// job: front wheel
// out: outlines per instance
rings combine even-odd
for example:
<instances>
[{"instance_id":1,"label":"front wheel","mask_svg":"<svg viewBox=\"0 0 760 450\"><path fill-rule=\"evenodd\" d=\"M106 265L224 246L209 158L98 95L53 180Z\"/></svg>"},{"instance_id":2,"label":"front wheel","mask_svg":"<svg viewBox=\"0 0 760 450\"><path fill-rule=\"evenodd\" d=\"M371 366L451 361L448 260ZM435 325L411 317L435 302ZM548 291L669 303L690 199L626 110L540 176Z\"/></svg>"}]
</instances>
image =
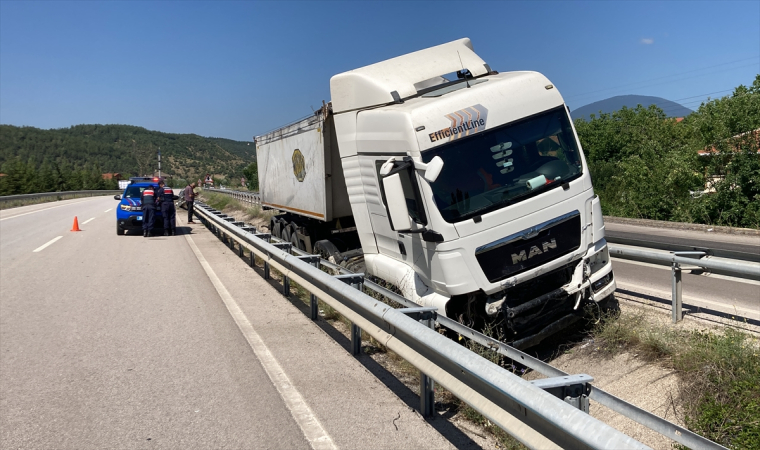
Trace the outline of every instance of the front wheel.
<instances>
[{"instance_id":1,"label":"front wheel","mask_svg":"<svg viewBox=\"0 0 760 450\"><path fill-rule=\"evenodd\" d=\"M117 235L122 236L124 234L124 230L117 222L117 227L116 225L117 231Z\"/></svg>"}]
</instances>

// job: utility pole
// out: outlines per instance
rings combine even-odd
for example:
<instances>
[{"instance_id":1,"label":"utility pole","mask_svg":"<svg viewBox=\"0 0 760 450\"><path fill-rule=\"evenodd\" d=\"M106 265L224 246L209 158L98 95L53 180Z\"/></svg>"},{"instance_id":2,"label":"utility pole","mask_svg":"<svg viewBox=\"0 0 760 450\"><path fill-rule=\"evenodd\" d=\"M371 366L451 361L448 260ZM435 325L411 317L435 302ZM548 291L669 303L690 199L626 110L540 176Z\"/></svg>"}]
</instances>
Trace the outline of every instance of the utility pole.
<instances>
[{"instance_id":1,"label":"utility pole","mask_svg":"<svg viewBox=\"0 0 760 450\"><path fill-rule=\"evenodd\" d=\"M161 157L160 148L159 146L158 153L158 173L159 179L161 176Z\"/></svg>"}]
</instances>

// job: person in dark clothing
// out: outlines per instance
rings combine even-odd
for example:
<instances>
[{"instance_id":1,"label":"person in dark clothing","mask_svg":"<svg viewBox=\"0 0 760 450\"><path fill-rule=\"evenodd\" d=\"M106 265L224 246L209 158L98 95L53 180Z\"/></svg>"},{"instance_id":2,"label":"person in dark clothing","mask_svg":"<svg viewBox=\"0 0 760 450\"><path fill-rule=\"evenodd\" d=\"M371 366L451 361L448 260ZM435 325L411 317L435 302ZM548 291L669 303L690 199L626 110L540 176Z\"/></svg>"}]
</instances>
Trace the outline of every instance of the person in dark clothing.
<instances>
[{"instance_id":1,"label":"person in dark clothing","mask_svg":"<svg viewBox=\"0 0 760 450\"><path fill-rule=\"evenodd\" d=\"M141 202L143 214L143 227L144 237L148 237L151 233L154 225L155 215L155 192L152 186L145 188L141 195Z\"/></svg>"},{"instance_id":2,"label":"person in dark clothing","mask_svg":"<svg viewBox=\"0 0 760 450\"><path fill-rule=\"evenodd\" d=\"M193 217L193 211L195 192L194 194L194 189L197 184L193 183L189 185L184 189L184 196L187 207L188 215L188 224L194 224Z\"/></svg>"},{"instance_id":3,"label":"person in dark clothing","mask_svg":"<svg viewBox=\"0 0 760 450\"><path fill-rule=\"evenodd\" d=\"M164 236L175 235L176 229L176 211L174 201L177 197L173 192L172 188L165 186L165 183L162 179L159 183L159 188L155 195L159 203L161 212L163 217L164 231Z\"/></svg>"}]
</instances>

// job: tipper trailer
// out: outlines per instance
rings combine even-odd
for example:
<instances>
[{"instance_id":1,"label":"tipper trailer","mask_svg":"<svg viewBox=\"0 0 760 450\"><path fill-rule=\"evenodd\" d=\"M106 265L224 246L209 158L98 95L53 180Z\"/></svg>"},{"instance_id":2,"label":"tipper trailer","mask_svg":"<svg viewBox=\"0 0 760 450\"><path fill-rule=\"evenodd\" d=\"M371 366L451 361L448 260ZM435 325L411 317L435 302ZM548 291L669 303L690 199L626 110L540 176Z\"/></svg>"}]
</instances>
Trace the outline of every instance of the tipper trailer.
<instances>
[{"instance_id":1,"label":"tipper trailer","mask_svg":"<svg viewBox=\"0 0 760 450\"><path fill-rule=\"evenodd\" d=\"M473 327L498 326L498 336L518 347L527 348L578 320L585 305L605 305L616 289L604 232L602 213L572 121L560 93L545 76L534 71L495 73L473 50L470 40L465 38L336 75L330 80L332 100L311 116L256 138L261 204L284 212L270 222L271 233L307 251L341 260L362 255L365 272L397 287L405 297Z\"/></svg>"}]
</instances>

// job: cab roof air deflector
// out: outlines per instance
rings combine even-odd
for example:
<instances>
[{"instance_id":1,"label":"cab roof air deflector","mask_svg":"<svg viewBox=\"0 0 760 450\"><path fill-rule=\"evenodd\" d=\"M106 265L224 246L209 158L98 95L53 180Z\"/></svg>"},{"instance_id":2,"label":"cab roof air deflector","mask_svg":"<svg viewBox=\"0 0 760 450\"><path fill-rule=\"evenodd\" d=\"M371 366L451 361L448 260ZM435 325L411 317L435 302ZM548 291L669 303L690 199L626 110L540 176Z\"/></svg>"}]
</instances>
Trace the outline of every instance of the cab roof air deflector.
<instances>
[{"instance_id":1,"label":"cab roof air deflector","mask_svg":"<svg viewBox=\"0 0 760 450\"><path fill-rule=\"evenodd\" d=\"M336 113L391 103L418 94L415 84L441 75L466 69L475 77L487 74L490 70L487 64L474 51L469 37L404 55L333 76L330 81L332 106ZM392 95L395 91L399 97Z\"/></svg>"}]
</instances>

